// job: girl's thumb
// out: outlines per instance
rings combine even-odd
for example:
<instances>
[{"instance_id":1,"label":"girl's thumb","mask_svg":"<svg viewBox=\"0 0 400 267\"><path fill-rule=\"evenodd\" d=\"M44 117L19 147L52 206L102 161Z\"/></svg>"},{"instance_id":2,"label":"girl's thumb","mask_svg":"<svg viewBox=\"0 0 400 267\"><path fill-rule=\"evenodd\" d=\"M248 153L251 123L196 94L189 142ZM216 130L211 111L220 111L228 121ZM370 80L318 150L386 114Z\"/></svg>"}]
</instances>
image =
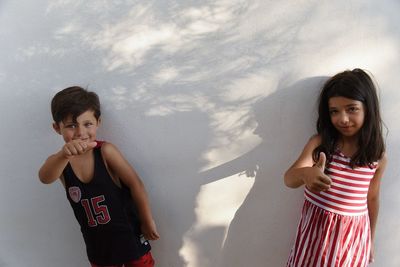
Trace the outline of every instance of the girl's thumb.
<instances>
[{"instance_id":1,"label":"girl's thumb","mask_svg":"<svg viewBox=\"0 0 400 267\"><path fill-rule=\"evenodd\" d=\"M316 165L323 171L325 170L326 160L326 156L324 152L320 152L319 157L319 159Z\"/></svg>"}]
</instances>

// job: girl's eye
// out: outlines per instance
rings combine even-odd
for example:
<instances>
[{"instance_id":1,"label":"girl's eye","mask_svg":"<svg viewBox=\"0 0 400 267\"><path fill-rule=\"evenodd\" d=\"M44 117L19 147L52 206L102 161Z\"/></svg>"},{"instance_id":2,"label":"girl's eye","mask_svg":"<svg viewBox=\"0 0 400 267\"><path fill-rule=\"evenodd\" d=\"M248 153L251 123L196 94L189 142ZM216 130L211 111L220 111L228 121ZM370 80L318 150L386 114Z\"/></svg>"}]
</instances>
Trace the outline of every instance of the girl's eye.
<instances>
[{"instance_id":1,"label":"girl's eye","mask_svg":"<svg viewBox=\"0 0 400 267\"><path fill-rule=\"evenodd\" d=\"M353 113L359 110L358 109L357 107L351 107L350 109L349 107L349 112Z\"/></svg>"},{"instance_id":2,"label":"girl's eye","mask_svg":"<svg viewBox=\"0 0 400 267\"><path fill-rule=\"evenodd\" d=\"M330 110L329 113L331 116L337 114L337 110Z\"/></svg>"}]
</instances>

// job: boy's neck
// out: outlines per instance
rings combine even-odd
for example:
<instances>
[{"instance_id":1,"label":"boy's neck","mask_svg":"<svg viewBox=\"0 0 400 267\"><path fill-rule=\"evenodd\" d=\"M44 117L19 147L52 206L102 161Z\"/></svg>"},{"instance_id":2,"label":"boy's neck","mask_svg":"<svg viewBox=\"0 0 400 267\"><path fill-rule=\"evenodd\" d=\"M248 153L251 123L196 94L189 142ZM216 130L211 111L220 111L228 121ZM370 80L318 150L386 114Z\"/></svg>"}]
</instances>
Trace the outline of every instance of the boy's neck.
<instances>
[{"instance_id":1,"label":"boy's neck","mask_svg":"<svg viewBox=\"0 0 400 267\"><path fill-rule=\"evenodd\" d=\"M70 159L70 163L79 163L77 162L81 163L86 161L90 159L92 159L94 151L93 150L92 148L91 150L89 150L83 154L81 155L74 156L74 157Z\"/></svg>"},{"instance_id":2,"label":"boy's neck","mask_svg":"<svg viewBox=\"0 0 400 267\"><path fill-rule=\"evenodd\" d=\"M73 157L70 161L71 167L76 176L80 181L84 183L88 183L93 179L94 169L95 168L94 163L94 153L93 149L91 149L84 154L77 156Z\"/></svg>"}]
</instances>

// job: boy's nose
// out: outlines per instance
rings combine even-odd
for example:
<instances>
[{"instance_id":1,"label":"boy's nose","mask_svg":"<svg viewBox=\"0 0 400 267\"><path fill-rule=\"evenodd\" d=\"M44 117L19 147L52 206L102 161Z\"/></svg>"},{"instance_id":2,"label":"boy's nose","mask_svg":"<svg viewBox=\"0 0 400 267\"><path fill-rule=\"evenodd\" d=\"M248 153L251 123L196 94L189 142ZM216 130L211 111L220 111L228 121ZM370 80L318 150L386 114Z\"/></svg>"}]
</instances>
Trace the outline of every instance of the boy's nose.
<instances>
[{"instance_id":1,"label":"boy's nose","mask_svg":"<svg viewBox=\"0 0 400 267\"><path fill-rule=\"evenodd\" d=\"M83 129L84 131L83 127L78 127L80 126L77 127L75 132L76 136L79 136L83 135Z\"/></svg>"}]
</instances>

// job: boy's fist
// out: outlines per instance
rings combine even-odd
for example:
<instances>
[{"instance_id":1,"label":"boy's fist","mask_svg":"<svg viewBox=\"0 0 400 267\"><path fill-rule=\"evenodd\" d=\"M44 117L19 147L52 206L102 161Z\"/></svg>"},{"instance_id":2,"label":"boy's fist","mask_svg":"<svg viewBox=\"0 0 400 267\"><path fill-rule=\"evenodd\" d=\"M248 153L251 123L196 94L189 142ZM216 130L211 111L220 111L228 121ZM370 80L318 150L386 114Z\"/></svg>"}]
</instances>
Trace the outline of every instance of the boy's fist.
<instances>
[{"instance_id":1,"label":"boy's fist","mask_svg":"<svg viewBox=\"0 0 400 267\"><path fill-rule=\"evenodd\" d=\"M150 240L156 240L160 237L157 231L156 226L154 221L151 221L151 222L147 224L143 224L141 225L141 229L142 233L145 238L145 239Z\"/></svg>"},{"instance_id":2,"label":"boy's fist","mask_svg":"<svg viewBox=\"0 0 400 267\"><path fill-rule=\"evenodd\" d=\"M65 144L62 149L63 153L66 158L70 158L74 156L81 155L94 148L97 144L97 142L86 142L78 140L74 140Z\"/></svg>"}]
</instances>

